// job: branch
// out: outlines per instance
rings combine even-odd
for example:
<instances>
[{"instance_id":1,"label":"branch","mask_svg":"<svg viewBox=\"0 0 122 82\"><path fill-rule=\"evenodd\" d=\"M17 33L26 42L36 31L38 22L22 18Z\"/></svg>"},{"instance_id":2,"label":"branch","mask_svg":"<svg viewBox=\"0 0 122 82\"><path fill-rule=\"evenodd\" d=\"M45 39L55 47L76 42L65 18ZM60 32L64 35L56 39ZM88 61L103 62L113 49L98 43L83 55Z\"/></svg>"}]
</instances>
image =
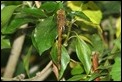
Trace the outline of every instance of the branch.
<instances>
[{"instance_id":1,"label":"branch","mask_svg":"<svg viewBox=\"0 0 122 82\"><path fill-rule=\"evenodd\" d=\"M59 73L58 68L53 62L53 71L58 81L58 79Z\"/></svg>"},{"instance_id":2,"label":"branch","mask_svg":"<svg viewBox=\"0 0 122 82\"><path fill-rule=\"evenodd\" d=\"M1 74L4 73L5 69L6 68L1 68Z\"/></svg>"},{"instance_id":3,"label":"branch","mask_svg":"<svg viewBox=\"0 0 122 82\"><path fill-rule=\"evenodd\" d=\"M50 61L46 67L40 72L37 73L36 76L30 79L26 79L29 81L31 80L32 81L43 81L52 71L51 65L52 67L52 61Z\"/></svg>"},{"instance_id":4,"label":"branch","mask_svg":"<svg viewBox=\"0 0 122 82\"><path fill-rule=\"evenodd\" d=\"M24 41L25 37L25 34L17 33L17 35L19 35L14 41L12 47L9 59L4 73L3 77L7 77L11 78L13 76L17 63L19 57L21 52ZM20 27L22 28L26 28L27 26L27 24L26 24L22 26ZM20 36L20 34L21 34L21 35Z\"/></svg>"},{"instance_id":5,"label":"branch","mask_svg":"<svg viewBox=\"0 0 122 82\"><path fill-rule=\"evenodd\" d=\"M36 73L36 76L28 79L24 79L25 76L22 74L19 75L13 78L7 78L1 77L2 80L7 81L43 81L46 77L47 79L48 75L52 72L52 67L51 67L52 65L52 61L50 61L46 67L40 72Z\"/></svg>"},{"instance_id":6,"label":"branch","mask_svg":"<svg viewBox=\"0 0 122 82\"><path fill-rule=\"evenodd\" d=\"M35 1L35 4L37 8L40 8L41 4L39 1Z\"/></svg>"}]
</instances>

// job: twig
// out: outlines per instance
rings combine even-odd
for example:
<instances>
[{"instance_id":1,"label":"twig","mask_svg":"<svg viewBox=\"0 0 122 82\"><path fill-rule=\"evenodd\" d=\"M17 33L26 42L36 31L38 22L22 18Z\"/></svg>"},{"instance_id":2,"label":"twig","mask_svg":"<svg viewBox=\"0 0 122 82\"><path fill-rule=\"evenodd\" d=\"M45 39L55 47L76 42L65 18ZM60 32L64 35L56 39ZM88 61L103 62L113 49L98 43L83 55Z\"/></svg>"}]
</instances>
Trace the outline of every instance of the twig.
<instances>
[{"instance_id":1,"label":"twig","mask_svg":"<svg viewBox=\"0 0 122 82\"><path fill-rule=\"evenodd\" d=\"M17 76L13 78L7 78L1 77L2 80L7 81L43 81L46 77L47 79L47 77L52 71L52 66L51 68L52 64L52 61L50 61L46 67L40 72L36 73L36 76L32 77L33 78L26 79L22 78L25 76L22 74Z\"/></svg>"},{"instance_id":2,"label":"twig","mask_svg":"<svg viewBox=\"0 0 122 82\"><path fill-rule=\"evenodd\" d=\"M39 75L43 75L51 66L52 65L52 61L50 61L46 67L39 73Z\"/></svg>"},{"instance_id":3,"label":"twig","mask_svg":"<svg viewBox=\"0 0 122 82\"><path fill-rule=\"evenodd\" d=\"M40 72L37 73L36 76L30 79L24 79L27 81L43 81L52 71L52 67L51 69L52 63L52 61L50 61L46 67Z\"/></svg>"},{"instance_id":4,"label":"twig","mask_svg":"<svg viewBox=\"0 0 122 82\"><path fill-rule=\"evenodd\" d=\"M58 68L53 62L53 71L58 81L58 79L59 73Z\"/></svg>"},{"instance_id":5,"label":"twig","mask_svg":"<svg viewBox=\"0 0 122 82\"><path fill-rule=\"evenodd\" d=\"M20 35L20 33L17 33L21 36L19 36L14 40L12 48L8 62L4 73L3 77L10 77L11 78L13 76L17 63L19 57L21 52L24 41L25 37L25 34ZM20 27L25 28L29 25L26 24Z\"/></svg>"},{"instance_id":6,"label":"twig","mask_svg":"<svg viewBox=\"0 0 122 82\"><path fill-rule=\"evenodd\" d=\"M75 21L76 20L71 20L71 22L68 21L66 24L66 25L68 28L68 32L66 38L64 42L64 45L67 46L67 43L69 39L71 31L72 25Z\"/></svg>"},{"instance_id":7,"label":"twig","mask_svg":"<svg viewBox=\"0 0 122 82\"><path fill-rule=\"evenodd\" d=\"M25 79L21 81L42 81L46 78L47 78L48 75L52 72L52 68L50 67L49 66L48 70L44 71L46 72L42 74L43 73L38 72L35 77L29 79Z\"/></svg>"}]
</instances>

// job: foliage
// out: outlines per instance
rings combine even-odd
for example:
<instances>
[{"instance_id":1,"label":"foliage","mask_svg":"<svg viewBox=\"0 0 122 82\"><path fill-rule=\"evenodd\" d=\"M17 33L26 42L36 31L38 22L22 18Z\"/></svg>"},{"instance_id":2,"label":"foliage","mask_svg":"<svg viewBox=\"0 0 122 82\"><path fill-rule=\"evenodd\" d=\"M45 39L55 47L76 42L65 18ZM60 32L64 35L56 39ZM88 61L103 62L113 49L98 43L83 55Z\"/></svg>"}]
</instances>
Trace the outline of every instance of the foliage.
<instances>
[{"instance_id":1,"label":"foliage","mask_svg":"<svg viewBox=\"0 0 122 82\"><path fill-rule=\"evenodd\" d=\"M112 68L112 71L109 73L111 74L113 79L115 80L113 81L120 81L121 79L120 75L121 77L121 62L120 64L121 60L118 56L116 59L115 57L115 62Z\"/></svg>"},{"instance_id":2,"label":"foliage","mask_svg":"<svg viewBox=\"0 0 122 82\"><path fill-rule=\"evenodd\" d=\"M58 44L57 39L58 35L57 18L57 12L59 9L63 9L65 11L66 15L66 21L65 29L63 32L62 36L61 59L61 68L59 71L59 77L60 79L65 78L65 80L70 81L92 81L99 77L101 81L120 81L121 79L121 71L120 66L121 60L120 56L121 52L121 30L121 26L120 5L121 5L119 1L112 2L102 1L98 2L88 1L52 1L51 2L47 1L40 1L41 5L38 9L33 1L26 1L22 3L21 1L13 1L15 2L9 1L11 2L4 1L4 2L0 4L4 4L5 6L1 11L1 48L2 50L7 49L11 49L12 47L11 46L14 40L13 37L19 32L17 31L23 30L26 35L25 43L22 52L20 52L24 54L23 63L19 58L19 61L24 64L22 64L18 63L19 67L25 68L26 69L21 71L31 77L33 77L35 73L29 73L30 68L37 64L40 64L36 62L41 62L43 63L39 65L39 67L38 71L42 70L47 63L47 61L52 60L55 65L57 66L58 58L57 51L58 53ZM99 70L99 73L94 72L92 69L93 64L92 59L92 52L95 52L94 51L99 53L98 58L99 65L97 69ZM24 24L28 24L28 28L24 29L25 28L19 28ZM55 78L55 75L51 76L51 74L47 80L57 80L55 79L50 79L53 77ZM21 72L18 70L16 70L15 75ZM3 51L2 56L4 56L4 52ZM70 75L69 73L67 74L70 70ZM113 10L110 9L113 8Z\"/></svg>"}]
</instances>

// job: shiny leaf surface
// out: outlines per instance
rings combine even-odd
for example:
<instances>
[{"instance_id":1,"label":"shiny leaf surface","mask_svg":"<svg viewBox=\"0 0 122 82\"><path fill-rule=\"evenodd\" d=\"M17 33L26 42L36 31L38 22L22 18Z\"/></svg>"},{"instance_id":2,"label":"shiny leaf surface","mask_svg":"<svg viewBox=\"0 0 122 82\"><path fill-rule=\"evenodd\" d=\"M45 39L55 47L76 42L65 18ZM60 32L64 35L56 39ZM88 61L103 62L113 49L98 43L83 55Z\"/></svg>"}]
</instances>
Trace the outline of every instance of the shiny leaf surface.
<instances>
[{"instance_id":1,"label":"shiny leaf surface","mask_svg":"<svg viewBox=\"0 0 122 82\"><path fill-rule=\"evenodd\" d=\"M2 9L1 14L1 27L2 27L6 24L7 24L11 17L14 11L17 7L18 6L9 5L11 6L7 6Z\"/></svg>"},{"instance_id":2,"label":"shiny leaf surface","mask_svg":"<svg viewBox=\"0 0 122 82\"><path fill-rule=\"evenodd\" d=\"M81 61L87 74L89 74L89 73L91 69L91 59L90 54L91 56L91 51L88 45L77 35L77 40L76 47L76 51L78 59Z\"/></svg>"},{"instance_id":3,"label":"shiny leaf surface","mask_svg":"<svg viewBox=\"0 0 122 82\"><path fill-rule=\"evenodd\" d=\"M61 78L63 74L66 69L67 66L70 61L70 57L65 47L63 46L62 45L62 49L61 60L61 68L59 78Z\"/></svg>"},{"instance_id":4,"label":"shiny leaf surface","mask_svg":"<svg viewBox=\"0 0 122 82\"><path fill-rule=\"evenodd\" d=\"M40 55L46 50L47 50L53 45L54 41L54 40L56 37L57 33L56 24L52 16L40 22L36 27L32 36L34 38L31 38L35 40L31 40L34 42L32 43L36 45L34 46L38 49L36 50L39 50Z\"/></svg>"}]
</instances>

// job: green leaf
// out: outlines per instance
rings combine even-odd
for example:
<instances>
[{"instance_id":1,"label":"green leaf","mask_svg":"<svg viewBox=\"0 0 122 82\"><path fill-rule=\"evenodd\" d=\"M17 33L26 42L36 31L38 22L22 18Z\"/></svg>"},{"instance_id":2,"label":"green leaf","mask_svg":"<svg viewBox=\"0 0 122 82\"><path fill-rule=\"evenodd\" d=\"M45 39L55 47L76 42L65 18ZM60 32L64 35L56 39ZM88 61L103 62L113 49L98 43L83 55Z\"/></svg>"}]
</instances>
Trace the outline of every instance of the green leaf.
<instances>
[{"instance_id":1,"label":"green leaf","mask_svg":"<svg viewBox=\"0 0 122 82\"><path fill-rule=\"evenodd\" d=\"M84 79L84 75L76 75L72 77L67 80L68 81L78 81L82 79L83 77Z\"/></svg>"},{"instance_id":2,"label":"green leaf","mask_svg":"<svg viewBox=\"0 0 122 82\"><path fill-rule=\"evenodd\" d=\"M94 50L99 52L102 53L105 47L105 46L102 41L102 40L99 35L95 34L93 34L90 39L91 39L91 41L93 45L92 51L94 51ZM98 46L98 44L99 44L99 45Z\"/></svg>"},{"instance_id":3,"label":"green leaf","mask_svg":"<svg viewBox=\"0 0 122 82\"><path fill-rule=\"evenodd\" d=\"M40 18L38 17L47 17L45 13L40 9L36 8L25 8L21 10L23 11L22 12L27 14L28 15L36 17Z\"/></svg>"},{"instance_id":4,"label":"green leaf","mask_svg":"<svg viewBox=\"0 0 122 82\"><path fill-rule=\"evenodd\" d=\"M23 64L25 69L28 76L29 78L29 60L31 55L32 47L33 46L31 46L28 51L26 55L23 59Z\"/></svg>"},{"instance_id":5,"label":"green leaf","mask_svg":"<svg viewBox=\"0 0 122 82\"><path fill-rule=\"evenodd\" d=\"M87 37L80 35L79 35L83 40L91 44L92 46L92 43Z\"/></svg>"},{"instance_id":6,"label":"green leaf","mask_svg":"<svg viewBox=\"0 0 122 82\"><path fill-rule=\"evenodd\" d=\"M79 1L67 1L67 7L68 7L73 11L81 11L81 7L83 4L83 2Z\"/></svg>"},{"instance_id":7,"label":"green leaf","mask_svg":"<svg viewBox=\"0 0 122 82\"><path fill-rule=\"evenodd\" d=\"M57 4L56 9L56 11L60 9L64 9L65 10L63 2L59 1Z\"/></svg>"},{"instance_id":8,"label":"green leaf","mask_svg":"<svg viewBox=\"0 0 122 82\"><path fill-rule=\"evenodd\" d=\"M80 17L80 18L85 20L91 22L90 20L83 12L79 11L76 11L72 13L72 15ZM76 18L76 20L77 20L77 19Z\"/></svg>"},{"instance_id":9,"label":"green leaf","mask_svg":"<svg viewBox=\"0 0 122 82\"><path fill-rule=\"evenodd\" d=\"M59 52L57 50L58 46L57 45L57 41L52 48L50 53L51 55L52 60L57 66L58 64L57 65L58 60L58 56L57 52Z\"/></svg>"},{"instance_id":10,"label":"green leaf","mask_svg":"<svg viewBox=\"0 0 122 82\"><path fill-rule=\"evenodd\" d=\"M100 24L102 18L102 14L100 10L97 11L85 10L83 11L86 16L89 17L90 20L95 24Z\"/></svg>"},{"instance_id":11,"label":"green leaf","mask_svg":"<svg viewBox=\"0 0 122 82\"><path fill-rule=\"evenodd\" d=\"M83 9L83 13L95 24L100 24L102 17L102 13L98 7L93 1L89 1L88 3L84 4L82 8L86 7L85 8L87 9Z\"/></svg>"},{"instance_id":12,"label":"green leaf","mask_svg":"<svg viewBox=\"0 0 122 82\"><path fill-rule=\"evenodd\" d=\"M29 19L26 18L17 18L13 20L10 22L10 24L4 26L4 28L2 28L2 33L5 34L11 34L15 32L18 28L24 24L35 21L32 19L27 18Z\"/></svg>"},{"instance_id":13,"label":"green leaf","mask_svg":"<svg viewBox=\"0 0 122 82\"><path fill-rule=\"evenodd\" d=\"M16 76L22 74L22 73L25 74L25 70L23 64L23 63L20 59L17 64L16 69L14 75Z\"/></svg>"},{"instance_id":14,"label":"green leaf","mask_svg":"<svg viewBox=\"0 0 122 82\"><path fill-rule=\"evenodd\" d=\"M102 13L96 4L92 1L90 1L85 4L83 2L79 1L69 1L68 0L67 5L72 11L79 11L75 14L81 18L89 21L89 18L91 22L95 24L100 24L102 17ZM77 17L76 20L78 19Z\"/></svg>"},{"instance_id":15,"label":"green leaf","mask_svg":"<svg viewBox=\"0 0 122 82\"><path fill-rule=\"evenodd\" d=\"M2 3L6 5L5 6L15 5L19 5L22 4L22 1L5 1Z\"/></svg>"},{"instance_id":16,"label":"green leaf","mask_svg":"<svg viewBox=\"0 0 122 82\"><path fill-rule=\"evenodd\" d=\"M44 9L47 13L51 13L51 12L55 11L55 10L57 7L57 3L55 2L44 2L46 3L42 4L40 8Z\"/></svg>"},{"instance_id":17,"label":"green leaf","mask_svg":"<svg viewBox=\"0 0 122 82\"><path fill-rule=\"evenodd\" d=\"M110 75L112 75L112 79L115 81L121 81L121 58L120 57L116 57L115 60L115 62L113 66L112 67L112 71L111 69Z\"/></svg>"},{"instance_id":18,"label":"green leaf","mask_svg":"<svg viewBox=\"0 0 122 82\"><path fill-rule=\"evenodd\" d=\"M38 52L39 50L37 44L36 40L35 42L35 37L33 36L35 32L33 31L31 36L32 42L34 46L37 50Z\"/></svg>"},{"instance_id":19,"label":"green leaf","mask_svg":"<svg viewBox=\"0 0 122 82\"><path fill-rule=\"evenodd\" d=\"M105 66L101 65L96 69L102 69L103 70L108 69L112 67L111 65Z\"/></svg>"},{"instance_id":20,"label":"green leaf","mask_svg":"<svg viewBox=\"0 0 122 82\"><path fill-rule=\"evenodd\" d=\"M100 2L101 5L102 3L101 8L103 11L103 13L105 17L111 15L111 14L115 14L120 13L121 5L122 4L118 1L114 1L110 2L109 1L105 2Z\"/></svg>"},{"instance_id":21,"label":"green leaf","mask_svg":"<svg viewBox=\"0 0 122 82\"><path fill-rule=\"evenodd\" d=\"M70 61L70 57L65 47L63 46L62 45L62 49L61 60L61 68L59 74L59 78L60 80L63 75L64 71L65 71L67 66Z\"/></svg>"},{"instance_id":22,"label":"green leaf","mask_svg":"<svg viewBox=\"0 0 122 82\"><path fill-rule=\"evenodd\" d=\"M119 37L121 33L121 17L119 17L116 22L116 37Z\"/></svg>"},{"instance_id":23,"label":"green leaf","mask_svg":"<svg viewBox=\"0 0 122 82\"><path fill-rule=\"evenodd\" d=\"M88 75L91 69L91 59L90 54L91 56L91 51L88 45L77 35L76 47L76 51L78 59L80 60L83 65L85 70Z\"/></svg>"},{"instance_id":24,"label":"green leaf","mask_svg":"<svg viewBox=\"0 0 122 82\"><path fill-rule=\"evenodd\" d=\"M80 74L84 72L84 69L80 66L82 65L78 64L71 70L71 74L74 75Z\"/></svg>"},{"instance_id":25,"label":"green leaf","mask_svg":"<svg viewBox=\"0 0 122 82\"><path fill-rule=\"evenodd\" d=\"M114 41L115 47L116 45L118 49L121 50L121 42L120 38L118 38L115 40Z\"/></svg>"},{"instance_id":26,"label":"green leaf","mask_svg":"<svg viewBox=\"0 0 122 82\"><path fill-rule=\"evenodd\" d=\"M95 73L91 74L91 76L88 80L88 81L92 81L98 77L103 76L108 74L106 73Z\"/></svg>"},{"instance_id":27,"label":"green leaf","mask_svg":"<svg viewBox=\"0 0 122 82\"><path fill-rule=\"evenodd\" d=\"M1 14L1 27L2 27L6 24L7 24L11 17L14 11L18 6L17 6L9 5L11 6L6 6L2 9Z\"/></svg>"},{"instance_id":28,"label":"green leaf","mask_svg":"<svg viewBox=\"0 0 122 82\"><path fill-rule=\"evenodd\" d=\"M84 31L86 29L86 30L92 31L95 27L99 32L102 33L102 29L101 29L100 25L92 23L92 22L88 21L86 19L84 20L83 18L77 16L75 18L77 22L79 22L79 24L82 28L84 28ZM88 26L89 26L89 27ZM89 29L88 29L89 28Z\"/></svg>"},{"instance_id":29,"label":"green leaf","mask_svg":"<svg viewBox=\"0 0 122 82\"><path fill-rule=\"evenodd\" d=\"M52 16L40 22L36 27L32 36L34 40L31 40L35 43L33 43L37 49L38 51L39 49L40 57L44 51L49 49L53 44L57 34L56 24L56 20L55 22Z\"/></svg>"},{"instance_id":30,"label":"green leaf","mask_svg":"<svg viewBox=\"0 0 122 82\"><path fill-rule=\"evenodd\" d=\"M64 46L62 46L62 50L61 59L61 68L59 72L59 79L61 79L61 77L62 77L65 70L67 66L70 61L70 57L67 51ZM58 64L57 65L58 60L58 52L57 54L58 50L57 41L54 46L52 48L51 53L51 57L53 61L57 66Z\"/></svg>"},{"instance_id":31,"label":"green leaf","mask_svg":"<svg viewBox=\"0 0 122 82\"><path fill-rule=\"evenodd\" d=\"M5 39L2 35L1 38L1 49L8 48L12 47L10 46L10 42L9 39Z\"/></svg>"}]
</instances>

